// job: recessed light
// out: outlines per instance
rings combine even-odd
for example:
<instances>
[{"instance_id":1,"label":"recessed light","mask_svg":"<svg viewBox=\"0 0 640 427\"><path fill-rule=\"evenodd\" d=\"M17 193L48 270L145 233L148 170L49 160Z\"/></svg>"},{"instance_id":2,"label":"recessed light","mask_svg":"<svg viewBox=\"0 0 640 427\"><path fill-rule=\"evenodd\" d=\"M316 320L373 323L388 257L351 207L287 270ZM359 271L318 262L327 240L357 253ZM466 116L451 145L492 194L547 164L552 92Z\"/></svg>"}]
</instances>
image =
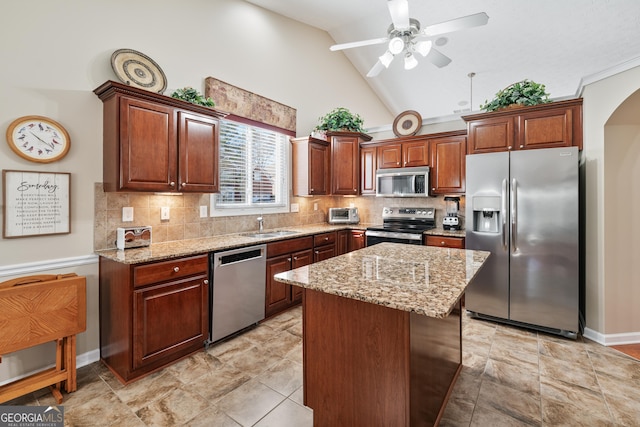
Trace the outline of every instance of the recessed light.
<instances>
[{"instance_id":1,"label":"recessed light","mask_svg":"<svg viewBox=\"0 0 640 427\"><path fill-rule=\"evenodd\" d=\"M435 45L437 46L441 46L445 45L448 41L448 38L444 37L441 37L435 40Z\"/></svg>"}]
</instances>

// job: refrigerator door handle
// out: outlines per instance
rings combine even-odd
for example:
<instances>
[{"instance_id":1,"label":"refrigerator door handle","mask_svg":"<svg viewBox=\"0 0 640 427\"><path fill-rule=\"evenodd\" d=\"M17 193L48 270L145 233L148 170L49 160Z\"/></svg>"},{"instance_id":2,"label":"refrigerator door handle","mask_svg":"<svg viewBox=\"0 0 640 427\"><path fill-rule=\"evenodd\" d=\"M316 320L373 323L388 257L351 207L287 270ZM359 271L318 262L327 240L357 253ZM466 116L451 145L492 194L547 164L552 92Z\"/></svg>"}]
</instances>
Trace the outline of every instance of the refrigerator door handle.
<instances>
[{"instance_id":1,"label":"refrigerator door handle","mask_svg":"<svg viewBox=\"0 0 640 427\"><path fill-rule=\"evenodd\" d=\"M507 188L508 184L507 179L503 179L502 183L501 206L502 225L501 223L502 230L502 241L504 249L507 249L508 242L506 230L507 214Z\"/></svg>"},{"instance_id":2,"label":"refrigerator door handle","mask_svg":"<svg viewBox=\"0 0 640 427\"><path fill-rule=\"evenodd\" d=\"M517 201L516 197L517 193L517 181L513 177L511 185L511 193L510 197L511 207L511 238L512 252L516 252L517 248Z\"/></svg>"}]
</instances>

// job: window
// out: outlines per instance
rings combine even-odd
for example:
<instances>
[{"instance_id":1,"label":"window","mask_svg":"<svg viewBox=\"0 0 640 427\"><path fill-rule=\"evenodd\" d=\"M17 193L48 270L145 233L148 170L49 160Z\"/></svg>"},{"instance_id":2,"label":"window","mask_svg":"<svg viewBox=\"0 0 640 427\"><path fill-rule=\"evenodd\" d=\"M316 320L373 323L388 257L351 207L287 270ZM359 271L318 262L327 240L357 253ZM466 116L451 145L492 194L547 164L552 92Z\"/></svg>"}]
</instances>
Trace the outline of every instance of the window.
<instances>
[{"instance_id":1,"label":"window","mask_svg":"<svg viewBox=\"0 0 640 427\"><path fill-rule=\"evenodd\" d=\"M288 179L288 136L274 131L222 119L220 126L220 157L219 162L220 192L211 196L211 216L234 215L268 212L288 212Z\"/></svg>"}]
</instances>

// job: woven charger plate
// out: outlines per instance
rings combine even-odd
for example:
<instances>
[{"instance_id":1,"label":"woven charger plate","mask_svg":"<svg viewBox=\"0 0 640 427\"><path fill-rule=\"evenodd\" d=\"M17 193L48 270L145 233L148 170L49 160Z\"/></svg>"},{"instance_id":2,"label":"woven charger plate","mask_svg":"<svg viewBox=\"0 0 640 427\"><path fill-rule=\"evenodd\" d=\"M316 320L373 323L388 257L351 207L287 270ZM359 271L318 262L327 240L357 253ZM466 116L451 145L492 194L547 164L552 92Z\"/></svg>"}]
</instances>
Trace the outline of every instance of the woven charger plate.
<instances>
[{"instance_id":1,"label":"woven charger plate","mask_svg":"<svg viewBox=\"0 0 640 427\"><path fill-rule=\"evenodd\" d=\"M164 73L157 63L147 56L141 53L131 49L120 49L113 52L111 59L111 65L119 80L125 84L130 85L154 92L163 93L167 85L166 77Z\"/></svg>"}]
</instances>

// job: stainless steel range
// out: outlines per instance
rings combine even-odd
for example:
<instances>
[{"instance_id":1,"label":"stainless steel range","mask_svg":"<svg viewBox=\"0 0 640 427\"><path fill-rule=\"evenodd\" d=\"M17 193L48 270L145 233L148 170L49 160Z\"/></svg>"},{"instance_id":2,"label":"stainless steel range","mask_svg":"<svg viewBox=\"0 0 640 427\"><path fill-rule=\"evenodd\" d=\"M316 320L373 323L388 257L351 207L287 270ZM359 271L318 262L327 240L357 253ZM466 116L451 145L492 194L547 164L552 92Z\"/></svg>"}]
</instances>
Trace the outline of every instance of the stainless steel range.
<instances>
[{"instance_id":1,"label":"stainless steel range","mask_svg":"<svg viewBox=\"0 0 640 427\"><path fill-rule=\"evenodd\" d=\"M423 232L427 230L435 228L435 208L427 208L423 207L415 208L384 207L382 215L383 223L381 226L376 226L368 227L365 233L366 239L366 246L370 246L382 242L390 242L423 245Z\"/></svg>"}]
</instances>

